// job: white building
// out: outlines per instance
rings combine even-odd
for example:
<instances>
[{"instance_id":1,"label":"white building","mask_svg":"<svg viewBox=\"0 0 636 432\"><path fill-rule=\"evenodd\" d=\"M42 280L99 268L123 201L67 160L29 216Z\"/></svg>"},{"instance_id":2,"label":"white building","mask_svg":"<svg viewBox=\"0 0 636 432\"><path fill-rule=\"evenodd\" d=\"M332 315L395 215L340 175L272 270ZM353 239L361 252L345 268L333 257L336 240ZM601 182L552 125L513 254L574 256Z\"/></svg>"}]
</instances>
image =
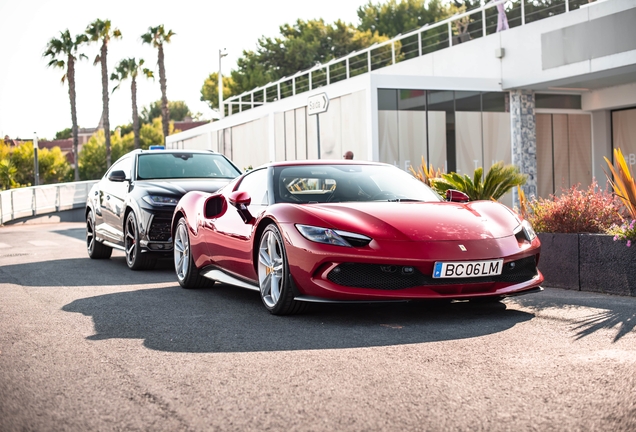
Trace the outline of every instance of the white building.
<instances>
[{"instance_id":1,"label":"white building","mask_svg":"<svg viewBox=\"0 0 636 432\"><path fill-rule=\"evenodd\" d=\"M554 0L548 11L552 16L542 19L524 9L527 2L507 2L509 29L497 31L497 9L494 3L336 60L225 101L228 115L219 121L168 137L165 144L172 148L208 148L226 154L241 168L278 160L313 159L340 159L346 150L354 151L355 158L387 162L405 169L420 164L422 156L435 167L470 174L478 166L488 167L498 160L516 164L529 178L525 194L545 196L577 183L587 186L595 177L604 185L604 157L612 158L613 148L621 148L632 164L636 164L636 0L608 0L589 3L585 0ZM317 115L307 115L308 98L324 92L330 100L327 112ZM463 32L462 25L471 22Z\"/></svg>"}]
</instances>

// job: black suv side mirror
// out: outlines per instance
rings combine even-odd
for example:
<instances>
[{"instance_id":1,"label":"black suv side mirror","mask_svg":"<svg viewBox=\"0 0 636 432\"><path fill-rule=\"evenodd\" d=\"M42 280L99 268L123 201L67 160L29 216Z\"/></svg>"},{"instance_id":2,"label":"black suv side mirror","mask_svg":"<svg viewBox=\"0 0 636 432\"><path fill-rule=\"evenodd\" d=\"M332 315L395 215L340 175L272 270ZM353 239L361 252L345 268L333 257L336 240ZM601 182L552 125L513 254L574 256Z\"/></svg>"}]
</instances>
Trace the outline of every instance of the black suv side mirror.
<instances>
[{"instance_id":1,"label":"black suv side mirror","mask_svg":"<svg viewBox=\"0 0 636 432\"><path fill-rule=\"evenodd\" d=\"M116 182L122 182L126 180L126 175L124 171L122 170L113 170L108 176L108 180Z\"/></svg>"}]
</instances>

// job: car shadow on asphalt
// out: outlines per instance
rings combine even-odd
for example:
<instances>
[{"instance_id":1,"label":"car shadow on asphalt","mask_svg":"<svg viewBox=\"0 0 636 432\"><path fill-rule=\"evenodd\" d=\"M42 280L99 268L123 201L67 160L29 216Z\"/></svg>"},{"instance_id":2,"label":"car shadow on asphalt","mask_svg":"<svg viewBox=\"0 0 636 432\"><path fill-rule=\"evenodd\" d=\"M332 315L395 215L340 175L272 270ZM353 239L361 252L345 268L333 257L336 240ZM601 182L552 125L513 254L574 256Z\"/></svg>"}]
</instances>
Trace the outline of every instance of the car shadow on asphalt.
<instances>
[{"instance_id":1,"label":"car shadow on asphalt","mask_svg":"<svg viewBox=\"0 0 636 432\"><path fill-rule=\"evenodd\" d=\"M526 308L537 311L550 308L563 309L577 307L589 308L598 310L588 316L574 321L575 340L581 339L603 329L616 331L614 343L634 330L636 326L636 298L626 297L597 293L573 291L555 288L548 288L539 295L526 296L515 298L517 303Z\"/></svg>"},{"instance_id":2,"label":"car shadow on asphalt","mask_svg":"<svg viewBox=\"0 0 636 432\"><path fill-rule=\"evenodd\" d=\"M39 260L35 262L0 266L0 283L11 283L26 286L40 287L81 286L108 286L131 285L144 285L171 282L176 282L174 267L171 259L158 259L155 269L147 271L133 271L128 269L123 253L115 252L111 259L103 260L93 260L88 257L56 260Z\"/></svg>"},{"instance_id":3,"label":"car shadow on asphalt","mask_svg":"<svg viewBox=\"0 0 636 432\"><path fill-rule=\"evenodd\" d=\"M507 330L534 317L532 313L507 308L504 303L486 304L455 303L442 305L435 303L329 304L313 305L305 314L280 317L266 311L257 292L219 284L207 289L183 290L175 283L175 287L138 290L79 299L64 306L63 311L79 313L92 317L96 333L87 339L96 341L114 338L142 339L148 349L172 352L241 352L334 349L400 345L479 337Z\"/></svg>"}]
</instances>

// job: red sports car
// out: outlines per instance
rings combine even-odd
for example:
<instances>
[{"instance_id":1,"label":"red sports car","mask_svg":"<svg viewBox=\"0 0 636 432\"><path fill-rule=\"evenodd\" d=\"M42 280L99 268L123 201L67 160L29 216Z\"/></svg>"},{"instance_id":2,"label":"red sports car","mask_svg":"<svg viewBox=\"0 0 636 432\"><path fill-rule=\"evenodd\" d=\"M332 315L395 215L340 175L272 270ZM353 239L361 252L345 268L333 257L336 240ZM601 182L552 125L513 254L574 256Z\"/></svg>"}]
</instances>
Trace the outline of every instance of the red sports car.
<instances>
[{"instance_id":1,"label":"red sports car","mask_svg":"<svg viewBox=\"0 0 636 432\"><path fill-rule=\"evenodd\" d=\"M309 302L335 302L431 299L474 299L499 301L502 297L540 291L543 277L537 268L540 252L540 242L531 226L507 207L494 201L469 201L466 194L450 190L446 201L429 187L409 174L390 164L344 161L303 161L272 163L244 174L215 193L189 192L178 202L172 224L175 268L180 285L185 288L201 287L216 281L259 291L265 307L273 314L299 313Z\"/></svg>"}]
</instances>

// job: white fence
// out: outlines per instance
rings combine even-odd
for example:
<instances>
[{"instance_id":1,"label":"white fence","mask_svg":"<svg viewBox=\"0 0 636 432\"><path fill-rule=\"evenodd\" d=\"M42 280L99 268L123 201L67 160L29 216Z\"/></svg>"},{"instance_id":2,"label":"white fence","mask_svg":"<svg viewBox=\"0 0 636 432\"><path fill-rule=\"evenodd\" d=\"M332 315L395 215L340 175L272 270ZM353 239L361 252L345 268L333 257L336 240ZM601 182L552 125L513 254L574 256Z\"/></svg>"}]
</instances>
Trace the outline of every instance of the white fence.
<instances>
[{"instance_id":1,"label":"white fence","mask_svg":"<svg viewBox=\"0 0 636 432\"><path fill-rule=\"evenodd\" d=\"M570 12L597 0L545 0L541 3L530 0L484 0L482 6L446 19L397 36L392 39L313 67L276 81L229 98L223 102L223 109L227 108L228 116L272 102L346 79L413 58L498 32L499 16L498 5L503 5L507 15L507 27L512 28L525 25L544 18Z\"/></svg>"},{"instance_id":2,"label":"white fence","mask_svg":"<svg viewBox=\"0 0 636 432\"><path fill-rule=\"evenodd\" d=\"M0 225L12 220L39 215L78 208L85 206L88 194L91 188L97 181L88 181L29 187L8 190L0 192Z\"/></svg>"}]
</instances>

